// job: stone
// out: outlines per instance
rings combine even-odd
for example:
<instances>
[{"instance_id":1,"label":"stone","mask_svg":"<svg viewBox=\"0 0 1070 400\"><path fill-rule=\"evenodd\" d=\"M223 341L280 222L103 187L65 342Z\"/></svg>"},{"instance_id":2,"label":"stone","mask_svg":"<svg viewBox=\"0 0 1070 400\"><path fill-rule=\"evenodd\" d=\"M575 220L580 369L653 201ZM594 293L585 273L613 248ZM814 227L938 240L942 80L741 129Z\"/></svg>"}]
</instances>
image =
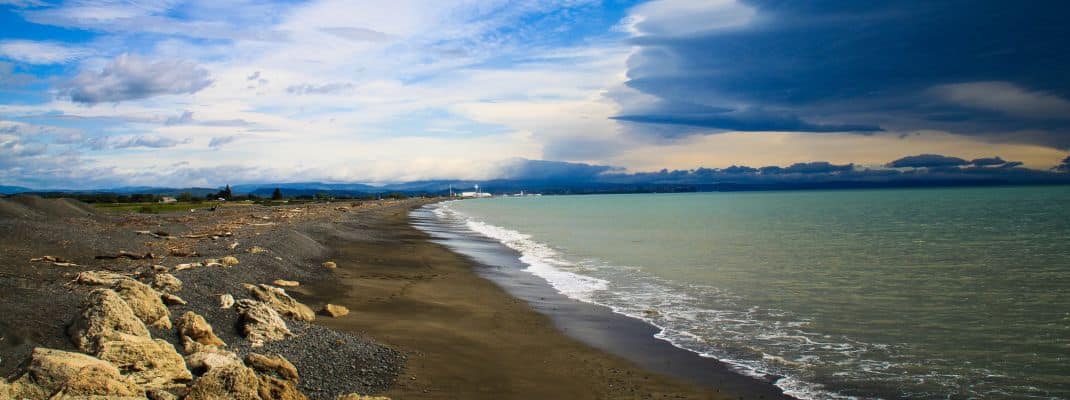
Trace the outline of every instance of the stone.
<instances>
[{"instance_id":1,"label":"stone","mask_svg":"<svg viewBox=\"0 0 1070 400\"><path fill-rule=\"evenodd\" d=\"M388 397L380 396L368 396L362 395L355 393L348 394L342 395L337 396L335 400L392 400Z\"/></svg>"},{"instance_id":2,"label":"stone","mask_svg":"<svg viewBox=\"0 0 1070 400\"><path fill-rule=\"evenodd\" d=\"M323 309L323 313L331 317L341 317L346 315L350 312L348 308L340 305L326 304Z\"/></svg>"},{"instance_id":3,"label":"stone","mask_svg":"<svg viewBox=\"0 0 1070 400\"><path fill-rule=\"evenodd\" d=\"M309 400L306 396L297 389L295 381L279 379L274 377L262 375L258 377L260 381L258 391L261 399L284 400Z\"/></svg>"},{"instance_id":4,"label":"stone","mask_svg":"<svg viewBox=\"0 0 1070 400\"><path fill-rule=\"evenodd\" d=\"M105 361L88 355L45 348L35 348L31 356L30 364L27 370L27 376L54 399L97 398L134 399L144 398L144 391L130 380L121 376L119 369Z\"/></svg>"},{"instance_id":5,"label":"stone","mask_svg":"<svg viewBox=\"0 0 1070 400\"><path fill-rule=\"evenodd\" d=\"M155 264L157 265L152 265L152 270L156 272L169 272L170 268L167 267L163 265Z\"/></svg>"},{"instance_id":6,"label":"stone","mask_svg":"<svg viewBox=\"0 0 1070 400\"><path fill-rule=\"evenodd\" d=\"M281 279L277 279L272 282L274 286L283 287L296 287L300 285L300 283L296 281L285 280Z\"/></svg>"},{"instance_id":7,"label":"stone","mask_svg":"<svg viewBox=\"0 0 1070 400\"><path fill-rule=\"evenodd\" d=\"M172 326L170 319L170 312L167 307L163 304L160 294L149 286L134 280L120 280L114 284L113 288L129 305L134 312L145 324L162 329L170 329Z\"/></svg>"},{"instance_id":8,"label":"stone","mask_svg":"<svg viewBox=\"0 0 1070 400\"><path fill-rule=\"evenodd\" d=\"M295 366L286 359L280 355L268 356L255 353L249 353L245 358L246 365L263 374L295 382L299 380L299 375Z\"/></svg>"},{"instance_id":9,"label":"stone","mask_svg":"<svg viewBox=\"0 0 1070 400\"><path fill-rule=\"evenodd\" d=\"M247 299L237 301L236 306L241 314L241 332L251 343L252 347L261 347L265 342L283 340L293 335L277 312L268 304Z\"/></svg>"},{"instance_id":10,"label":"stone","mask_svg":"<svg viewBox=\"0 0 1070 400\"><path fill-rule=\"evenodd\" d=\"M219 262L225 266L229 266L227 267L238 265L239 261L236 257L232 256L226 256L221 258Z\"/></svg>"},{"instance_id":11,"label":"stone","mask_svg":"<svg viewBox=\"0 0 1070 400\"><path fill-rule=\"evenodd\" d=\"M88 353L96 353L106 341L121 339L128 336L149 338L149 333L143 322L136 316L130 307L115 291L108 289L95 289L86 297L84 309L67 331L73 343L82 351Z\"/></svg>"},{"instance_id":12,"label":"stone","mask_svg":"<svg viewBox=\"0 0 1070 400\"><path fill-rule=\"evenodd\" d=\"M179 279L172 275L167 273L162 273L154 276L152 287L164 293L172 293L170 294L178 293L182 288L182 283Z\"/></svg>"},{"instance_id":13,"label":"stone","mask_svg":"<svg viewBox=\"0 0 1070 400\"><path fill-rule=\"evenodd\" d=\"M314 312L307 306L297 301L291 297L281 288L263 284L257 285L243 284L253 297L260 301L268 304L280 314L301 321L312 321L316 318Z\"/></svg>"},{"instance_id":14,"label":"stone","mask_svg":"<svg viewBox=\"0 0 1070 400\"><path fill-rule=\"evenodd\" d=\"M322 262L322 266L329 269L333 269L337 268L337 264L333 261L327 261L323 263Z\"/></svg>"},{"instance_id":15,"label":"stone","mask_svg":"<svg viewBox=\"0 0 1070 400\"><path fill-rule=\"evenodd\" d=\"M190 354L185 357L187 365L194 374L202 375L216 368L234 364L240 365L241 361L235 353L213 347L201 345L197 351Z\"/></svg>"},{"instance_id":16,"label":"stone","mask_svg":"<svg viewBox=\"0 0 1070 400\"><path fill-rule=\"evenodd\" d=\"M185 400L262 400L259 391L260 381L255 371L240 364L232 364L214 368L210 370L198 379L194 381Z\"/></svg>"},{"instance_id":17,"label":"stone","mask_svg":"<svg viewBox=\"0 0 1070 400\"><path fill-rule=\"evenodd\" d=\"M267 250L259 246L253 246L247 249L247 253L256 254L266 252Z\"/></svg>"},{"instance_id":18,"label":"stone","mask_svg":"<svg viewBox=\"0 0 1070 400\"><path fill-rule=\"evenodd\" d=\"M76 278L74 280L75 283L93 285L111 286L121 280L130 280L130 277L116 273L107 271L85 271L77 274Z\"/></svg>"},{"instance_id":19,"label":"stone","mask_svg":"<svg viewBox=\"0 0 1070 400\"><path fill-rule=\"evenodd\" d=\"M235 300L233 296L229 294L224 294L219 296L220 303L220 307L224 309L229 309L235 304Z\"/></svg>"},{"instance_id":20,"label":"stone","mask_svg":"<svg viewBox=\"0 0 1070 400\"><path fill-rule=\"evenodd\" d=\"M172 344L164 340L144 338L139 338L109 341L104 343L97 355L100 359L107 361L117 367L128 377L138 384L148 388L163 388L170 387L190 381L193 377L186 366L185 361Z\"/></svg>"},{"instance_id":21,"label":"stone","mask_svg":"<svg viewBox=\"0 0 1070 400\"><path fill-rule=\"evenodd\" d=\"M168 293L161 293L161 299L165 304L170 305L185 305L188 303L183 299L176 295Z\"/></svg>"},{"instance_id":22,"label":"stone","mask_svg":"<svg viewBox=\"0 0 1070 400\"><path fill-rule=\"evenodd\" d=\"M176 324L178 331L180 337L188 338L194 342L204 345L222 347L227 346L219 337L214 334L212 326L201 316L191 311L187 311L177 320ZM188 345L185 352L190 353L191 351Z\"/></svg>"}]
</instances>

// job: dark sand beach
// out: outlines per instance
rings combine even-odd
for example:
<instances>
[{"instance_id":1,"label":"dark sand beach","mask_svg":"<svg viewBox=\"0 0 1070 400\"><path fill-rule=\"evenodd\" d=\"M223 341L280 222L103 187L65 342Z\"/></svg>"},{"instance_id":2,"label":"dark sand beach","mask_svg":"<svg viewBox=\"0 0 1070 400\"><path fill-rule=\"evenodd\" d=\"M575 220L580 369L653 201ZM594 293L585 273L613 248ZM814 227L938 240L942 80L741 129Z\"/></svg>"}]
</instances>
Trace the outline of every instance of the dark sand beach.
<instances>
[{"instance_id":1,"label":"dark sand beach","mask_svg":"<svg viewBox=\"0 0 1070 400\"><path fill-rule=\"evenodd\" d=\"M453 251L410 224L409 212L434 200L415 200L356 204L340 203L268 207L254 205L225 207L217 211L155 215L104 214L70 200L2 199L3 254L0 258L0 374L9 379L18 375L34 346L74 350L65 331L78 312L87 289L68 283L79 270L111 270L148 282L156 272L151 265L173 266L197 258L168 256L150 260L98 260L94 256L118 252L169 254L169 250L196 251L199 258L236 255L242 263L229 268L205 267L171 272L185 283L178 294L190 304L170 306L173 319L187 310L203 315L233 352L243 355L253 351L283 355L301 371L300 389L312 399L331 399L343 393L379 394L398 399L441 398L696 398L774 398L780 396L772 385L735 375L715 361L681 351L650 337L652 327L615 318L607 311L562 301L545 288L522 279L503 285L502 279L489 280L487 265ZM277 279L301 281L286 291L316 311L328 303L346 306L352 312L336 319L321 314L311 323L287 320L296 337L252 349L239 332L239 317L231 310L219 308L218 295L227 292L245 298L243 283L270 283ZM230 231L229 237L164 240L134 233L139 230L168 231L170 235ZM42 255L56 255L79 265L61 266L27 261ZM153 328L152 335L178 345L180 340L173 331ZM334 260L339 268L322 268L321 263ZM251 252L255 246L267 251Z\"/></svg>"}]
</instances>

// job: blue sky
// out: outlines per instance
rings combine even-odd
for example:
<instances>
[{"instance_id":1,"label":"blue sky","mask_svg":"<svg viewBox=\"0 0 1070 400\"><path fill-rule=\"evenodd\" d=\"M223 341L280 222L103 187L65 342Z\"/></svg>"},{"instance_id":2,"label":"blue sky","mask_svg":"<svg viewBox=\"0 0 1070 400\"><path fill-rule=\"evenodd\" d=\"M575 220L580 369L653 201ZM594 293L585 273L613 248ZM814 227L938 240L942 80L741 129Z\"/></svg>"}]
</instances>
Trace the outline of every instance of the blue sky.
<instances>
[{"instance_id":1,"label":"blue sky","mask_svg":"<svg viewBox=\"0 0 1070 400\"><path fill-rule=\"evenodd\" d=\"M0 184L50 188L84 188L126 185L201 186L260 181L392 182L425 179L488 179L551 164L518 161L543 160L613 166L612 171L778 166L821 161L858 170L947 168L918 162L892 163L904 157L927 155L962 160L955 168L993 168L1007 164L975 165L966 161L999 157L1016 168L1047 170L1061 166L1070 147L1069 27L1060 20L1070 9L1061 2L1030 1L1027 5L993 1L877 2L747 0L588 1L243 1L0 0Z\"/></svg>"}]
</instances>

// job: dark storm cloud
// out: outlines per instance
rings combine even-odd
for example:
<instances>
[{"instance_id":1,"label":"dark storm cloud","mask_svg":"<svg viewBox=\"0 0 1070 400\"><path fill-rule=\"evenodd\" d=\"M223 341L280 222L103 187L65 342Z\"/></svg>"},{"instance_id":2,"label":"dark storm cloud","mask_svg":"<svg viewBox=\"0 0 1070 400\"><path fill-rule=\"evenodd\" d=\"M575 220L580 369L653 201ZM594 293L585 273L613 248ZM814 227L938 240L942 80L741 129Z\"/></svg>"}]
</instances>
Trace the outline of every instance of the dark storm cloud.
<instances>
[{"instance_id":1,"label":"dark storm cloud","mask_svg":"<svg viewBox=\"0 0 1070 400\"><path fill-rule=\"evenodd\" d=\"M1017 136L1018 140L1057 146L1070 146L1070 80L1064 71L1070 60L1070 24L1064 23L1070 3L1049 0L1017 5L995 0L907 1L815 1L751 0L742 3L753 12L748 20L730 26L672 35L673 27L658 26L659 20L651 18L636 26L638 33L633 43L639 48L629 59L628 86L657 100L652 106L623 101L619 119L640 123L690 125L725 130L849 131L939 129L962 133L993 133L1039 129L1043 134ZM682 104L732 110L723 114L695 115L672 106ZM762 109L743 121L725 115Z\"/></svg>"},{"instance_id":2,"label":"dark storm cloud","mask_svg":"<svg viewBox=\"0 0 1070 400\"><path fill-rule=\"evenodd\" d=\"M887 166L893 168L930 168L941 167L962 166L970 163L962 158L933 154L922 154L920 155L904 157L890 162Z\"/></svg>"},{"instance_id":3,"label":"dark storm cloud","mask_svg":"<svg viewBox=\"0 0 1070 400\"><path fill-rule=\"evenodd\" d=\"M617 169L610 166L542 160L514 159L503 164L499 169L498 176L503 179L551 181L556 180L579 181L589 181L605 173Z\"/></svg>"}]
</instances>

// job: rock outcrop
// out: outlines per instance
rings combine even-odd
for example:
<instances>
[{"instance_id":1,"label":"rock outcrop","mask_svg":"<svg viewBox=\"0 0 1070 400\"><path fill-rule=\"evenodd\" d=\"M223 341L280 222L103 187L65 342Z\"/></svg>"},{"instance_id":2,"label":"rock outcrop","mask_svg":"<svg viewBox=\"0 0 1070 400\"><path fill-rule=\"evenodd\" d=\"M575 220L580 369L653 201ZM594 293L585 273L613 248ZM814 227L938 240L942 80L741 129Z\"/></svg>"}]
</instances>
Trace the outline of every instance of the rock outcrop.
<instances>
[{"instance_id":1,"label":"rock outcrop","mask_svg":"<svg viewBox=\"0 0 1070 400\"><path fill-rule=\"evenodd\" d=\"M268 304L247 299L237 301L236 306L241 316L241 332L251 342L253 347L260 347L266 342L286 339L293 335L284 322L277 311Z\"/></svg>"},{"instance_id":2,"label":"rock outcrop","mask_svg":"<svg viewBox=\"0 0 1070 400\"><path fill-rule=\"evenodd\" d=\"M101 359L109 362L123 371L123 375L131 378L134 382L147 388L163 388L170 387L190 381L193 377L187 368L184 360L170 343L164 340L144 338L118 340L105 342L97 355Z\"/></svg>"},{"instance_id":3,"label":"rock outcrop","mask_svg":"<svg viewBox=\"0 0 1070 400\"><path fill-rule=\"evenodd\" d=\"M115 340L121 340L127 337L140 337L149 338L149 333L143 322L136 316L126 301L114 291L109 289L96 289L89 293L85 302L85 306L82 312L68 330L69 335L73 343L83 352L94 354L100 350L104 342Z\"/></svg>"},{"instance_id":4,"label":"rock outcrop","mask_svg":"<svg viewBox=\"0 0 1070 400\"><path fill-rule=\"evenodd\" d=\"M121 376L119 369L105 361L83 354L37 347L33 352L27 374L19 384L23 391L22 396L28 395L24 391L30 386L30 382L53 399L144 399L144 391L129 379Z\"/></svg>"},{"instance_id":5,"label":"rock outcrop","mask_svg":"<svg viewBox=\"0 0 1070 400\"><path fill-rule=\"evenodd\" d=\"M206 346L194 346L196 351L185 357L186 362L191 371L196 374L202 375L216 368L234 364L241 364L241 361L235 353L214 347Z\"/></svg>"},{"instance_id":6,"label":"rock outcrop","mask_svg":"<svg viewBox=\"0 0 1070 400\"><path fill-rule=\"evenodd\" d=\"M122 274L106 271L84 271L79 273L78 273L74 280L75 283L90 285L97 285L110 286L121 280L133 279Z\"/></svg>"},{"instance_id":7,"label":"rock outcrop","mask_svg":"<svg viewBox=\"0 0 1070 400\"><path fill-rule=\"evenodd\" d=\"M131 279L129 280L121 280L115 283L113 287L116 292L126 301L134 312L145 324L162 329L170 329L172 326L170 319L170 312L161 299L160 293L143 283Z\"/></svg>"},{"instance_id":8,"label":"rock outcrop","mask_svg":"<svg viewBox=\"0 0 1070 400\"><path fill-rule=\"evenodd\" d=\"M309 307L297 301L291 297L281 288L263 284L258 285L244 284L243 286L247 289L254 298L269 305L280 314L297 320L306 321L311 321L315 319L315 314Z\"/></svg>"}]
</instances>

